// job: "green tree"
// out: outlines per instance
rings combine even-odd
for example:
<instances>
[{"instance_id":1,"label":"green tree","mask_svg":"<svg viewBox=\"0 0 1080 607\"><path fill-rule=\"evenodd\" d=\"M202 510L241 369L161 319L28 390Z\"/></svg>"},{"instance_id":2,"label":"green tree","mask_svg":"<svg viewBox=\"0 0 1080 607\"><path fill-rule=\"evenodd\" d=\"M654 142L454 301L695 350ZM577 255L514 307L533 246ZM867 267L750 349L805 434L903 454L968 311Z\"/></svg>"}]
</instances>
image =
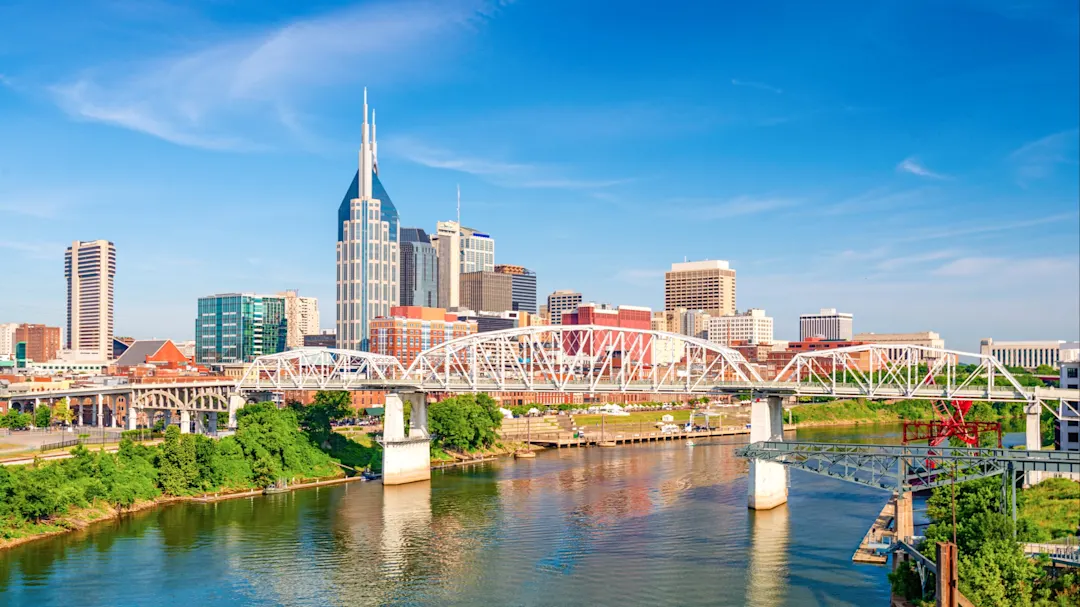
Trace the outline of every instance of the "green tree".
<instances>
[{"instance_id":1,"label":"green tree","mask_svg":"<svg viewBox=\"0 0 1080 607\"><path fill-rule=\"evenodd\" d=\"M52 411L47 405L39 405L34 412L34 426L38 428L47 428L51 424L52 418Z\"/></svg>"},{"instance_id":2,"label":"green tree","mask_svg":"<svg viewBox=\"0 0 1080 607\"><path fill-rule=\"evenodd\" d=\"M467 450L471 450L491 446L497 439L497 430L501 424L502 417L497 404L488 394L462 394L431 405L428 412L429 428L438 446Z\"/></svg>"},{"instance_id":3,"label":"green tree","mask_svg":"<svg viewBox=\"0 0 1080 607\"><path fill-rule=\"evenodd\" d=\"M179 427L171 426L166 430L164 440L162 444L157 466L159 470L159 484L165 493L176 496L188 494L193 487L199 476L198 466L196 462L194 438L191 434L181 434Z\"/></svg>"},{"instance_id":4,"label":"green tree","mask_svg":"<svg viewBox=\"0 0 1080 607\"><path fill-rule=\"evenodd\" d=\"M31 424L32 418L29 413L22 413L14 409L10 409L2 416L0 416L0 427L6 427L15 430L20 430L28 428Z\"/></svg>"},{"instance_id":5,"label":"green tree","mask_svg":"<svg viewBox=\"0 0 1080 607\"><path fill-rule=\"evenodd\" d=\"M296 414L302 428L313 442L324 449L329 449L329 440L332 430L332 422L348 417L354 413L351 403L350 393L346 391L318 391L313 400L312 404L305 406L298 403L291 403L290 407Z\"/></svg>"},{"instance_id":6,"label":"green tree","mask_svg":"<svg viewBox=\"0 0 1080 607\"><path fill-rule=\"evenodd\" d=\"M1052 365L1042 364L1037 367L1034 372L1035 375L1058 375L1058 370L1051 366Z\"/></svg>"},{"instance_id":7,"label":"green tree","mask_svg":"<svg viewBox=\"0 0 1080 607\"><path fill-rule=\"evenodd\" d=\"M54 420L64 425L70 425L73 420L73 412L70 407L69 400L65 397L55 403L52 414Z\"/></svg>"}]
</instances>

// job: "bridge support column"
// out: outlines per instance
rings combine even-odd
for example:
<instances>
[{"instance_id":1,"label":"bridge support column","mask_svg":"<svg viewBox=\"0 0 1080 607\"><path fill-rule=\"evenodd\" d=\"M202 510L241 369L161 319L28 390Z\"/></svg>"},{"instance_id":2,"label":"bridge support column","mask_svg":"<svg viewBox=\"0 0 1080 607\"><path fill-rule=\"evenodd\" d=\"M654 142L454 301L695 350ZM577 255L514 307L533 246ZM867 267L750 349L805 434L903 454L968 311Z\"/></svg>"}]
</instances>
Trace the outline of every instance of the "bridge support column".
<instances>
[{"instance_id":1,"label":"bridge support column","mask_svg":"<svg viewBox=\"0 0 1080 607\"><path fill-rule=\"evenodd\" d=\"M216 411L208 413L208 420L209 432L216 435L217 431L218 413Z\"/></svg>"},{"instance_id":2,"label":"bridge support column","mask_svg":"<svg viewBox=\"0 0 1080 607\"><path fill-rule=\"evenodd\" d=\"M1041 406L1037 401L1032 403L1027 404L1025 410L1026 416L1025 437L1026 449L1036 451L1041 450L1042 444L1042 439L1040 422ZM1040 472L1033 471L1025 472L1024 485L1029 486L1037 484L1042 480Z\"/></svg>"},{"instance_id":3,"label":"bridge support column","mask_svg":"<svg viewBox=\"0 0 1080 607\"><path fill-rule=\"evenodd\" d=\"M909 541L914 534L914 528L912 502L912 494L909 492L897 493L894 499L895 510L894 514L895 526L895 533L898 540Z\"/></svg>"},{"instance_id":4,"label":"bridge support column","mask_svg":"<svg viewBox=\"0 0 1080 607\"><path fill-rule=\"evenodd\" d=\"M787 502L787 469L780 463L751 460L749 472L748 495L748 507L757 510L767 510L778 506ZM780 441L783 437L783 412L782 399L777 396L770 396L764 401L754 401L751 406L750 442L771 441Z\"/></svg>"},{"instance_id":5,"label":"bridge support column","mask_svg":"<svg viewBox=\"0 0 1080 607\"><path fill-rule=\"evenodd\" d=\"M237 411L244 406L245 402L244 398L240 394L233 393L228 396L228 414L227 427L230 429L237 429Z\"/></svg>"},{"instance_id":6,"label":"bridge support column","mask_svg":"<svg viewBox=\"0 0 1080 607\"><path fill-rule=\"evenodd\" d=\"M383 485L396 485L422 481L430 479L430 441L427 431L427 415L425 394L421 393L387 393L384 413L383 446ZM405 399L411 404L410 431L406 437L404 422L404 403Z\"/></svg>"},{"instance_id":7,"label":"bridge support column","mask_svg":"<svg viewBox=\"0 0 1080 607\"><path fill-rule=\"evenodd\" d=\"M184 409L180 411L180 430L181 434L186 434L190 433L191 425L190 411Z\"/></svg>"},{"instance_id":8,"label":"bridge support column","mask_svg":"<svg viewBox=\"0 0 1080 607\"><path fill-rule=\"evenodd\" d=\"M95 409L96 419L96 425L100 428L104 428L104 412L103 397L100 393L96 395Z\"/></svg>"},{"instance_id":9,"label":"bridge support column","mask_svg":"<svg viewBox=\"0 0 1080 607\"><path fill-rule=\"evenodd\" d=\"M137 411L133 405L129 404L127 408L127 415L126 428L129 430L133 430L137 429Z\"/></svg>"}]
</instances>

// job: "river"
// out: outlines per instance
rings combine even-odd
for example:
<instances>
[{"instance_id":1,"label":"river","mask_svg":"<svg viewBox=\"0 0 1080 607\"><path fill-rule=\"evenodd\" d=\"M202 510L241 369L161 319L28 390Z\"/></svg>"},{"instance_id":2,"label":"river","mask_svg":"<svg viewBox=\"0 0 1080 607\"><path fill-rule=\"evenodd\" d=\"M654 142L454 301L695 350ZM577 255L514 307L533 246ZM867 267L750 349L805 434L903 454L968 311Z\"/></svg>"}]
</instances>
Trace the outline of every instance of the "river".
<instances>
[{"instance_id":1,"label":"river","mask_svg":"<svg viewBox=\"0 0 1080 607\"><path fill-rule=\"evenodd\" d=\"M507 460L433 473L432 482L385 488L379 483L358 483L206 505L185 503L131 515L77 532L30 543L0 554L0 605L152 606L281 605L667 605L888 605L886 568L851 563L852 552L888 497L884 492L798 471L791 474L789 503L768 512L747 510L747 463L732 454L744 441L725 437L689 447L681 442L543 452L533 460ZM800 429L798 441L899 443L899 426Z\"/></svg>"}]
</instances>

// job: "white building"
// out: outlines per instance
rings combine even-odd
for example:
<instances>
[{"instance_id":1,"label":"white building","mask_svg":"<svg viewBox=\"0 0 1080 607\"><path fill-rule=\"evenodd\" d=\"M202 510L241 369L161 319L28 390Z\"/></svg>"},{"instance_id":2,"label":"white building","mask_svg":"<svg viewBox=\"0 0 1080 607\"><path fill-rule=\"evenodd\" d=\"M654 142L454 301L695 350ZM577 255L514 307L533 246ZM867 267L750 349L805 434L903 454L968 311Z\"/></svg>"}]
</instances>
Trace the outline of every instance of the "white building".
<instances>
[{"instance_id":1,"label":"white building","mask_svg":"<svg viewBox=\"0 0 1080 607\"><path fill-rule=\"evenodd\" d=\"M853 316L849 313L838 313L835 308L822 308L818 314L808 314L800 315L800 341L813 337L819 337L826 340L852 340L853 334Z\"/></svg>"},{"instance_id":2,"label":"white building","mask_svg":"<svg viewBox=\"0 0 1080 607\"><path fill-rule=\"evenodd\" d=\"M372 318L389 315L390 308L399 304L399 219L397 211L378 176L374 111L369 135L367 96L365 90L363 108L364 116L358 171L338 210L336 325L338 347L344 349L367 350L370 335L369 324Z\"/></svg>"},{"instance_id":3,"label":"white building","mask_svg":"<svg viewBox=\"0 0 1080 607\"><path fill-rule=\"evenodd\" d=\"M2 323L0 326L0 359L13 356L15 344L14 338L15 330L19 323Z\"/></svg>"},{"instance_id":4,"label":"white building","mask_svg":"<svg viewBox=\"0 0 1080 607\"><path fill-rule=\"evenodd\" d=\"M113 295L116 266L116 252L114 244L105 240L76 241L65 251L65 275L68 283L67 296L67 324L65 348L77 359L98 361L112 359L113 321Z\"/></svg>"},{"instance_id":5,"label":"white building","mask_svg":"<svg viewBox=\"0 0 1080 607\"><path fill-rule=\"evenodd\" d=\"M277 295L284 298L285 304L285 315L287 323L286 348L291 349L303 347L305 335L314 335L319 333L320 327L320 321L317 298L300 296L296 290L287 290Z\"/></svg>"},{"instance_id":6,"label":"white building","mask_svg":"<svg viewBox=\"0 0 1080 607\"><path fill-rule=\"evenodd\" d=\"M708 325L708 341L723 345L730 345L736 341L744 342L750 344L768 344L773 342L774 321L772 317L768 317L763 309L750 309L742 314L710 318Z\"/></svg>"},{"instance_id":7,"label":"white building","mask_svg":"<svg viewBox=\"0 0 1080 607\"><path fill-rule=\"evenodd\" d=\"M438 294L439 306L448 309L460 307L460 274L471 272L494 272L495 262L495 242L491 236L468 227L461 226L459 221L439 221L436 226L436 234L431 237L431 243L435 247L438 258Z\"/></svg>"},{"instance_id":8,"label":"white building","mask_svg":"<svg viewBox=\"0 0 1080 607\"><path fill-rule=\"evenodd\" d=\"M910 333L879 333L867 332L854 335L853 341L871 343L883 345L912 345L940 349L945 349L945 343L938 333L931 331ZM939 357L927 355L926 360L935 360ZM891 351L888 355L892 357L897 354Z\"/></svg>"},{"instance_id":9,"label":"white building","mask_svg":"<svg viewBox=\"0 0 1080 607\"><path fill-rule=\"evenodd\" d=\"M1065 451L1080 451L1080 401L1062 401L1059 407L1059 444L1058 449ZM1080 362L1062 362L1060 372L1060 387L1070 389L1080 389Z\"/></svg>"},{"instance_id":10,"label":"white building","mask_svg":"<svg viewBox=\"0 0 1080 607\"><path fill-rule=\"evenodd\" d=\"M991 338L985 338L980 341L980 353L986 355L992 355L1005 366L1029 369L1034 369L1041 365L1048 365L1056 368L1063 362L1071 362L1080 359L1080 344L1060 340L1032 341L996 341Z\"/></svg>"}]
</instances>

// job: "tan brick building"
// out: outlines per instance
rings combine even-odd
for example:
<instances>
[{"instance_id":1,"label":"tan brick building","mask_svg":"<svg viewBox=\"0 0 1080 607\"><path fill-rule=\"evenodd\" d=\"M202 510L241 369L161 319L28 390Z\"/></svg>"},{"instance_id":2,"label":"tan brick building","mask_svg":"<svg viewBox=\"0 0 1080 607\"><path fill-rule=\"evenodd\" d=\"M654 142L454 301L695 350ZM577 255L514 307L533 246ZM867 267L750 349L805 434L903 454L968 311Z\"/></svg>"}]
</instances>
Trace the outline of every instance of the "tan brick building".
<instances>
[{"instance_id":1,"label":"tan brick building","mask_svg":"<svg viewBox=\"0 0 1080 607\"><path fill-rule=\"evenodd\" d=\"M730 268L728 262L720 260L707 260L672 264L671 270L665 273L665 310L675 310L679 308L690 310L700 310L712 316L730 316L736 314L736 271Z\"/></svg>"}]
</instances>

